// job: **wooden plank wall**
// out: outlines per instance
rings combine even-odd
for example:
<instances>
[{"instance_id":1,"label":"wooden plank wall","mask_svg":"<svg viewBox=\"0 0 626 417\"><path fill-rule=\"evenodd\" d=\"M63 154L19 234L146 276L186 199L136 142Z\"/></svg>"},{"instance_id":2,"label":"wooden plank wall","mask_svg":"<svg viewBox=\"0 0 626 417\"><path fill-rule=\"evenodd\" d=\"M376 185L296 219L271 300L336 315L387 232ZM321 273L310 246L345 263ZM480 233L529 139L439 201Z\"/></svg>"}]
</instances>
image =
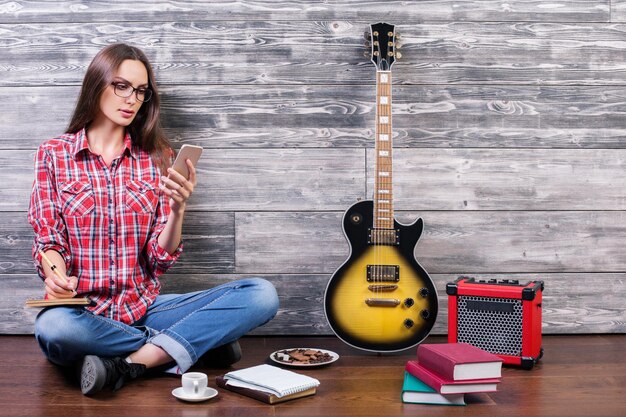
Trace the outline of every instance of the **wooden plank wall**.
<instances>
[{"instance_id":1,"label":"wooden plank wall","mask_svg":"<svg viewBox=\"0 0 626 417\"><path fill-rule=\"evenodd\" d=\"M375 106L374 67L364 55L363 33L371 22L384 21L396 24L403 41L403 57L394 67L395 200L398 217L407 222L422 216L427 227L416 251L417 258L431 274L439 290L441 310L434 333L447 332L445 283L464 273L481 278L544 279L544 333L626 333L626 249L626 121L626 0L408 1L146 1L99 1L65 2L0 0L0 333L31 333L36 310L23 309L23 299L42 294L30 259L31 231L26 219L34 150L41 141L64 131L85 70L93 55L106 44L122 41L141 47L153 62L162 91L164 123L176 148L187 142L207 148L199 166L200 180L185 227L186 253L164 280L165 292L188 291L247 276L264 276L276 285L282 302L278 317L255 334L331 334L322 310L323 291L331 274L346 258L349 250L340 227L343 211L357 199L371 198Z\"/></svg>"}]
</instances>

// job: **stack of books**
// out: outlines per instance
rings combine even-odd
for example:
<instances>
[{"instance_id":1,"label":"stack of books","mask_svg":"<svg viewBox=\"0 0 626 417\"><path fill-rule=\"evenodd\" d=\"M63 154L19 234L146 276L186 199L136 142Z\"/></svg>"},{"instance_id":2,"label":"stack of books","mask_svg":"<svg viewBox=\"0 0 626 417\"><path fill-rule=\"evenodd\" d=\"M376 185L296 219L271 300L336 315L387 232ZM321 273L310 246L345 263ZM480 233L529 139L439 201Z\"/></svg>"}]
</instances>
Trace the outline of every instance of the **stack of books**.
<instances>
[{"instance_id":1,"label":"stack of books","mask_svg":"<svg viewBox=\"0 0 626 417\"><path fill-rule=\"evenodd\" d=\"M406 403L438 404L453 405L465 405L465 393L492 392L496 391L501 378L502 358L466 343L445 343L443 344L421 344L417 350L417 359L406 362L402 392L402 401Z\"/></svg>"}]
</instances>

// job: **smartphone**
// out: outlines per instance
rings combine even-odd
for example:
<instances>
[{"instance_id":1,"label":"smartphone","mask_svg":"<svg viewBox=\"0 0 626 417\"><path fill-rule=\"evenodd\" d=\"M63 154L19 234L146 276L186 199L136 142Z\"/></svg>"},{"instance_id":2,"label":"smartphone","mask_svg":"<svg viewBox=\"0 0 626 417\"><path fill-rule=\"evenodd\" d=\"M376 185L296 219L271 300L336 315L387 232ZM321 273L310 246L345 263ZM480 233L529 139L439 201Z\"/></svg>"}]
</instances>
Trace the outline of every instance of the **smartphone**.
<instances>
[{"instance_id":1,"label":"smartphone","mask_svg":"<svg viewBox=\"0 0 626 417\"><path fill-rule=\"evenodd\" d=\"M181 174L186 178L189 179L189 171L187 166L185 162L188 158L192 163L195 168L204 148L199 146L184 144L179 151L177 155L172 168Z\"/></svg>"}]
</instances>

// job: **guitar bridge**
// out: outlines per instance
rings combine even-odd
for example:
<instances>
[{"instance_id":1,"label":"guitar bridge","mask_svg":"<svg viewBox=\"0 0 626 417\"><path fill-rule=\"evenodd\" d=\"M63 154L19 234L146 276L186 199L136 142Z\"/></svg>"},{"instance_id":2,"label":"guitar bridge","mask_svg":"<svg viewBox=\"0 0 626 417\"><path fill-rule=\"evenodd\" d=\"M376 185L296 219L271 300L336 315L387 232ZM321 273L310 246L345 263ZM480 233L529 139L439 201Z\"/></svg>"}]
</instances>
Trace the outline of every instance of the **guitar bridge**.
<instances>
[{"instance_id":1,"label":"guitar bridge","mask_svg":"<svg viewBox=\"0 0 626 417\"><path fill-rule=\"evenodd\" d=\"M373 298L372 298L367 298L366 300L365 298L365 302L368 306L377 307L394 307L400 304L400 300L396 299Z\"/></svg>"},{"instance_id":2,"label":"guitar bridge","mask_svg":"<svg viewBox=\"0 0 626 417\"><path fill-rule=\"evenodd\" d=\"M399 273L399 265L367 265L367 282L397 282L400 280Z\"/></svg>"}]
</instances>

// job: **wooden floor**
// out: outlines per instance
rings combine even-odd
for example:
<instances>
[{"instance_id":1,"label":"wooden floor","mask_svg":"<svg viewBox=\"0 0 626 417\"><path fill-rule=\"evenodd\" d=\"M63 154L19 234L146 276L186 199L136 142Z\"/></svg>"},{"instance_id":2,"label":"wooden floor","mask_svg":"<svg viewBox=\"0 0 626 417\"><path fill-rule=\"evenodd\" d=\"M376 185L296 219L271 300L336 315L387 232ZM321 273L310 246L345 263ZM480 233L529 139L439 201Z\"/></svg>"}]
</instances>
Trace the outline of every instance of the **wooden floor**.
<instances>
[{"instance_id":1,"label":"wooden floor","mask_svg":"<svg viewBox=\"0 0 626 417\"><path fill-rule=\"evenodd\" d=\"M333 350L341 356L338 361L324 368L307 369L305 373L320 380L321 386L315 396L272 406L220 389L218 397L203 403L184 403L174 398L170 392L180 384L179 378L166 376L134 381L116 393L105 391L94 397L83 397L75 382L45 360L33 338L28 336L0 336L0 416L99 416L103 417L180 416L189 417L212 416L332 416L375 417L414 416L569 416L600 417L626 416L626 335L590 335L586 336L544 336L543 343L545 354L541 362L531 371L505 367L502 382L497 393L467 395L468 406L462 407L432 406L401 403L400 396L403 368L406 361L413 358L414 350L398 354L379 356L354 350L333 337L253 337L241 339L244 357L234 368L241 368L266 362L270 353L278 349L294 347L315 347ZM198 369L209 374L210 385L215 387L214 378L224 370ZM443 337L430 337L427 342L444 342Z\"/></svg>"}]
</instances>

